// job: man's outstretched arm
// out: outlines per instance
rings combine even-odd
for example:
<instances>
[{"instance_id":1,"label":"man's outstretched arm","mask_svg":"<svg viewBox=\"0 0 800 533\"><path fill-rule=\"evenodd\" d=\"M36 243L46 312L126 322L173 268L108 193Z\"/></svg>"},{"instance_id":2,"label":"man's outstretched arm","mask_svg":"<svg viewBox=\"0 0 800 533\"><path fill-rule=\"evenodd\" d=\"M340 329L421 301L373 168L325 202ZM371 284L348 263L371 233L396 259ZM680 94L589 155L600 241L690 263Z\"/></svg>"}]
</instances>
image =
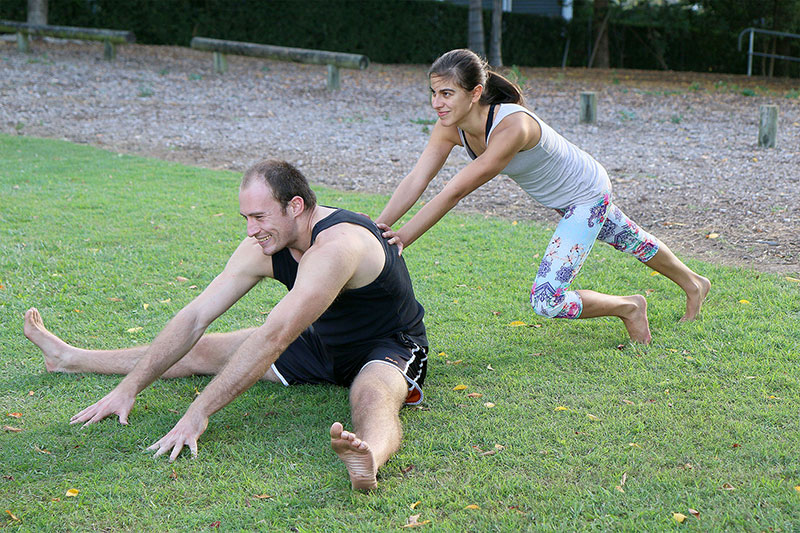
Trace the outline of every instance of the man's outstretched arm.
<instances>
[{"instance_id":1,"label":"man's outstretched arm","mask_svg":"<svg viewBox=\"0 0 800 533\"><path fill-rule=\"evenodd\" d=\"M71 418L70 424L82 423L91 424L115 414L123 425L128 423L128 416L133 406L136 395L158 378L187 353L200 338L209 324L232 305L265 275L271 275L271 271L263 266L265 260L271 269L269 259L264 257L256 243L251 239L245 239L235 251L222 273L214 279L202 293L173 317L150 345L146 353L117 387L99 401L83 410Z\"/></svg>"},{"instance_id":2,"label":"man's outstretched arm","mask_svg":"<svg viewBox=\"0 0 800 533\"><path fill-rule=\"evenodd\" d=\"M223 369L193 402L172 430L147 449L156 450L156 456L169 453L171 462L179 455L184 446L188 447L194 456L197 452L197 440L207 427L209 417L229 403L259 380L292 342L326 310L352 277L360 261L361 251L357 243L331 241L324 244L317 244L306 252L300 262L296 281L293 288L271 311L264 324L253 332L234 354Z\"/></svg>"}]
</instances>

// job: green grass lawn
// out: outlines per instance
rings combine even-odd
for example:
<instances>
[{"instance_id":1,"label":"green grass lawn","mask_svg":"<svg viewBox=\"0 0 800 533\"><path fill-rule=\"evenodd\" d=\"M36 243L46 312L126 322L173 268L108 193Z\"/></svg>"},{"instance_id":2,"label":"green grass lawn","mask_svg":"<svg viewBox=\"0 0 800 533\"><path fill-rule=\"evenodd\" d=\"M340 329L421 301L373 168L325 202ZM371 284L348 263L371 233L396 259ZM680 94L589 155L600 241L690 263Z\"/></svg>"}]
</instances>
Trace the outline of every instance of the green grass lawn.
<instances>
[{"instance_id":1,"label":"green grass lawn","mask_svg":"<svg viewBox=\"0 0 800 533\"><path fill-rule=\"evenodd\" d=\"M22 316L27 307L38 306L50 331L79 346L103 349L146 343L219 272L245 232L237 204L238 173L193 168L55 141L0 135L0 419L0 526L13 531L188 531L212 530L399 531L413 514L430 531L596 530L797 531L800 527L800 283L792 278L689 261L689 265L712 280L712 290L698 322L678 323L684 304L681 289L627 256L598 244L578 279L576 287L618 294L647 293L654 342L646 348L629 345L620 320L545 320L534 316L527 303L528 289L551 231L539 224L451 214L404 253L426 312L432 354L423 407L403 410L404 446L379 473L379 490L369 495L351 492L346 471L329 447L328 428L335 419L350 425L346 389L325 386L288 388L260 382L211 419L195 460L184 454L173 465L144 451L172 427L209 377L158 381L139 396L126 427L111 419L84 429L67 424L70 417L114 388L119 377L45 373L40 351L22 335ZM258 325L285 290L269 281L256 288L211 327L215 332ZM387 199L317 188L321 203L377 215ZM673 512L688 517L678 524Z\"/></svg>"}]
</instances>

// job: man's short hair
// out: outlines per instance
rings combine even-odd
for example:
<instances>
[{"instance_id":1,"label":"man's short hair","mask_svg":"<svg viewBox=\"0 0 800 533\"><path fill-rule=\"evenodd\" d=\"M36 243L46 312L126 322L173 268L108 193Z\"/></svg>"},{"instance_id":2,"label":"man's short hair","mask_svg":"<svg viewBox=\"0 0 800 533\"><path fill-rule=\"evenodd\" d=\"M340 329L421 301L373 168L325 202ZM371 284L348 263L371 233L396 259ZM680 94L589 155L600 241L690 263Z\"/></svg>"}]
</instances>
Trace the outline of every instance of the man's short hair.
<instances>
[{"instance_id":1,"label":"man's short hair","mask_svg":"<svg viewBox=\"0 0 800 533\"><path fill-rule=\"evenodd\" d=\"M313 209L316 205L316 197L314 192L310 187L307 180L300 171L288 162L279 160L263 160L250 167L244 174L240 187L242 189L257 181L266 184L272 190L274 198L278 201L284 213L292 198L298 196L303 199L306 209Z\"/></svg>"}]
</instances>

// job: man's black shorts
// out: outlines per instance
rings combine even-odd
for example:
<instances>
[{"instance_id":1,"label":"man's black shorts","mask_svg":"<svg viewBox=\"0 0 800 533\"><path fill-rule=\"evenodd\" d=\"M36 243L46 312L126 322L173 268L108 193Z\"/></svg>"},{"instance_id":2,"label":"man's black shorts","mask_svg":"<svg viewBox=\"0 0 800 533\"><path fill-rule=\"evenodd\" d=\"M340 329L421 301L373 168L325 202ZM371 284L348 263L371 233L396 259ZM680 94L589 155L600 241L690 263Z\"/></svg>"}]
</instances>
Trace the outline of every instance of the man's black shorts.
<instances>
[{"instance_id":1,"label":"man's black shorts","mask_svg":"<svg viewBox=\"0 0 800 533\"><path fill-rule=\"evenodd\" d=\"M422 386L426 375L428 347L417 344L407 335L400 333L388 338L384 338L343 346L326 346L311 328L307 328L287 349L271 367L284 385L301 384L318 384L329 383L349 387L359 372L368 364L388 364L398 369L404 376L409 384L406 405L419 404L422 400Z\"/></svg>"}]
</instances>

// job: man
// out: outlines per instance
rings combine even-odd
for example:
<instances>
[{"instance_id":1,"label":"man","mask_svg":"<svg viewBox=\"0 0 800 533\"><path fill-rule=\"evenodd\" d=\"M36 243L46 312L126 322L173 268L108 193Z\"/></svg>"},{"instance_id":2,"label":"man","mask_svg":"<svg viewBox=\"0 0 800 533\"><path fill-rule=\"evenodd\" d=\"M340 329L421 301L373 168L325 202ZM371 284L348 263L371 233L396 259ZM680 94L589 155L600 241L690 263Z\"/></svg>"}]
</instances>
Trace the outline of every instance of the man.
<instances>
[{"instance_id":1,"label":"man","mask_svg":"<svg viewBox=\"0 0 800 533\"><path fill-rule=\"evenodd\" d=\"M217 374L169 433L148 448L158 456L168 453L172 462L185 446L196 456L198 438L206 430L209 418L260 379L284 383L335 383L350 386L351 411L355 433L345 431L338 421L330 427L331 445L346 466L354 489L369 490L377 487L376 472L399 447L402 432L398 413L403 404L421 402L421 386L425 378L427 346L422 306L416 301L404 261L366 216L319 205L304 176L288 163L268 160L258 163L246 171L239 190L240 211L247 224L247 237L237 248L222 271L201 294L173 317L150 345L118 350L84 350L67 344L46 329L37 310L31 308L25 315L25 335L43 351L47 371L117 373L127 375L107 396L72 417L71 423L91 424L114 414L126 425L137 394L158 378L205 374ZM278 302L260 327L228 333L203 335L208 326L263 278L274 278L288 286L289 292Z\"/></svg>"}]
</instances>

